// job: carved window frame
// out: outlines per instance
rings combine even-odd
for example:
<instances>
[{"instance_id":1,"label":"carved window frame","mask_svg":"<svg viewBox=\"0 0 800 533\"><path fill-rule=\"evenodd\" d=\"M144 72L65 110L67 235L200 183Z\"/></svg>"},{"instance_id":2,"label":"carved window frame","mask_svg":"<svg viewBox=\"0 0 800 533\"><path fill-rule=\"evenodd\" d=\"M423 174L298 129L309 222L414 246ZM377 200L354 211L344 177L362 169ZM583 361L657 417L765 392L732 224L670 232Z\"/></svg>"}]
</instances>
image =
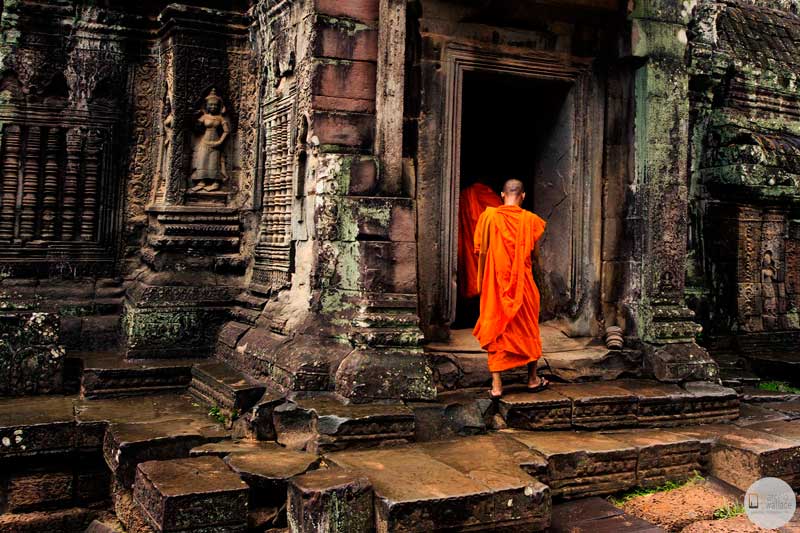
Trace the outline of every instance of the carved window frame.
<instances>
[{"instance_id":1,"label":"carved window frame","mask_svg":"<svg viewBox=\"0 0 800 533\"><path fill-rule=\"evenodd\" d=\"M446 320L449 325L456 317L457 289L452 280L457 273L458 238L453 229L458 227L461 137L464 76L466 72L477 71L513 75L542 80L570 82L573 86L571 93L575 115L573 125L574 130L572 192L575 199L572 217L573 237L570 271L570 299L577 308L587 293L587 278L581 258L595 255L591 249L592 229L589 225L592 206L587 194L602 177L602 170L592 179L591 152L602 139L603 133L595 134L588 125L592 114L590 93L592 80L591 59L577 58L562 54L532 50L517 54L503 53L490 48L475 47L460 43L449 43L443 51L443 66L446 78L445 85L443 156L441 179L441 214L439 240L444 256L440 264L438 278L440 293L438 297L439 307L447 312Z\"/></svg>"}]
</instances>

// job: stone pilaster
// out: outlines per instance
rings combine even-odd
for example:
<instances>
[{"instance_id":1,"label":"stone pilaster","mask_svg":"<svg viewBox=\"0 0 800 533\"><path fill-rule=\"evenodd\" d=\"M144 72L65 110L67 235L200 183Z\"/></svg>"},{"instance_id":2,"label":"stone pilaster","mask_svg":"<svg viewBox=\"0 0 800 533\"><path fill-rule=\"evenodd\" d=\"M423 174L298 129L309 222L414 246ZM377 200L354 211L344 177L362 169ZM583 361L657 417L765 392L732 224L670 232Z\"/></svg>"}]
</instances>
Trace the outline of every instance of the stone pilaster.
<instances>
[{"instance_id":1,"label":"stone pilaster","mask_svg":"<svg viewBox=\"0 0 800 533\"><path fill-rule=\"evenodd\" d=\"M705 351L696 345L695 337L701 330L684 301L685 265L687 249L688 203L687 167L689 106L688 75L685 57L687 42L686 25L691 14L689 5L675 0L639 0L631 13L632 31L632 55L643 60L636 73L635 169L640 190L640 203L645 223L643 229L644 255L643 259L642 301L639 311L641 337L648 345L645 362L659 379L670 381L716 378L717 368Z\"/></svg>"}]
</instances>

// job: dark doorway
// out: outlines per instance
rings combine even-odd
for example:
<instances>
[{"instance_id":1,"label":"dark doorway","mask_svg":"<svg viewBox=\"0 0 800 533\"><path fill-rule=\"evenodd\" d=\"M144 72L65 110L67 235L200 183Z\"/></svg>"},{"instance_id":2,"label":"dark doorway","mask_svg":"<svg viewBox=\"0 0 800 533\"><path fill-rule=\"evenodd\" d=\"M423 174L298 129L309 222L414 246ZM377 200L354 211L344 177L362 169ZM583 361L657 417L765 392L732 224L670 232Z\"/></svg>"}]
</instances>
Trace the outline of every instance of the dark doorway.
<instances>
[{"instance_id":1,"label":"dark doorway","mask_svg":"<svg viewBox=\"0 0 800 533\"><path fill-rule=\"evenodd\" d=\"M469 71L464 74L461 121L460 191L479 181L488 185L499 195L502 185L509 178L521 179L525 184L527 194L523 208L533 211L547 220L556 205L565 199L572 177L573 157L574 108L571 97L572 83L483 71ZM472 328L478 319L479 298L464 298L459 294L452 329ZM554 318L559 306L549 287L550 277L545 275L545 281L536 280L542 294L541 321ZM569 233L572 228L562 228ZM552 270L545 264L545 271Z\"/></svg>"}]
</instances>

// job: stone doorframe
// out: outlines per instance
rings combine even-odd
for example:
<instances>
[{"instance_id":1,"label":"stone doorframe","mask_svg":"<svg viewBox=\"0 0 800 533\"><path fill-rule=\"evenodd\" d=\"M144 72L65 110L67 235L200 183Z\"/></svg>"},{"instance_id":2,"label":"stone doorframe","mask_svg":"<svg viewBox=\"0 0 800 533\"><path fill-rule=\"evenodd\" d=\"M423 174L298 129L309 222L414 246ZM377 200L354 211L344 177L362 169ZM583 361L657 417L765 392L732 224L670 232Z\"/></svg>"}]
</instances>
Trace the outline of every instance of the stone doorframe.
<instances>
[{"instance_id":1,"label":"stone doorframe","mask_svg":"<svg viewBox=\"0 0 800 533\"><path fill-rule=\"evenodd\" d=\"M592 76L591 59L534 50L514 53L450 42L442 51L443 88L444 99L437 90L423 92L430 98L439 98L442 121L422 122L420 126L420 157L426 139L437 138L436 128L442 128L441 164L428 169L426 165L420 165L419 183L437 179L440 202L433 201L427 208L440 210L437 229L433 230L424 223L424 213L420 218L420 245L434 239L441 256L436 268L434 286L423 281L432 277L420 271L421 286L439 293L434 295L434 305L449 323L455 318L456 294L457 234L453 229L458 227L462 103L464 74L470 71L479 71L509 74L542 80L564 81L572 84L570 97L575 110L573 155L575 163L571 194L580 199L573 211L572 225L574 233L570 282L571 300L577 303L585 299L588 281L599 281L600 268L588 273L582 257L599 257L592 234L601 232L601 227L591 228L585 222L591 220L591 212L598 209L601 191L602 157L592 158L592 150L602 150L602 128L589 128L592 113L600 113L596 120L603 120L602 107L592 106L591 89ZM422 316L423 323L437 319L435 310L430 316ZM422 105L428 109L435 109L435 104L430 101ZM419 269L423 271L432 268L420 262ZM599 160L599 165L592 169L592 160ZM421 293L420 301L427 300ZM427 256L421 251L420 258Z\"/></svg>"}]
</instances>

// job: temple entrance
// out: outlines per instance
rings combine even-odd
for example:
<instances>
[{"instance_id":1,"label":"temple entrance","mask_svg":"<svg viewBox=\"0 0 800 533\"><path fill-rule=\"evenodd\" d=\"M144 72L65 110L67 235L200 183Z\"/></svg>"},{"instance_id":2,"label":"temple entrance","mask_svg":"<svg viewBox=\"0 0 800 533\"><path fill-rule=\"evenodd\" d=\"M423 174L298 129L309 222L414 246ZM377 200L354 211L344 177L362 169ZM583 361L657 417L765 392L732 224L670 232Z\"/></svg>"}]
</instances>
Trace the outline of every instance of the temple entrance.
<instances>
[{"instance_id":1,"label":"temple entrance","mask_svg":"<svg viewBox=\"0 0 800 533\"><path fill-rule=\"evenodd\" d=\"M560 212L561 205L571 203L566 192L573 173L574 109L572 94L573 84L565 81L540 79L496 72L475 70L464 74L462 95L459 192L479 182L492 188L498 196L506 179L515 178L524 182L527 194L523 207L534 212L548 222L547 238L542 240L543 268L534 272L542 296L541 321L552 319L565 309L563 282L569 277L569 271L563 268L565 259L568 268L570 259L553 243L564 242L571 230L571 224ZM478 298L465 298L463 289L458 291L455 314L451 329L473 328L478 315ZM457 285L462 289L467 280L465 273L456 271Z\"/></svg>"}]
</instances>

